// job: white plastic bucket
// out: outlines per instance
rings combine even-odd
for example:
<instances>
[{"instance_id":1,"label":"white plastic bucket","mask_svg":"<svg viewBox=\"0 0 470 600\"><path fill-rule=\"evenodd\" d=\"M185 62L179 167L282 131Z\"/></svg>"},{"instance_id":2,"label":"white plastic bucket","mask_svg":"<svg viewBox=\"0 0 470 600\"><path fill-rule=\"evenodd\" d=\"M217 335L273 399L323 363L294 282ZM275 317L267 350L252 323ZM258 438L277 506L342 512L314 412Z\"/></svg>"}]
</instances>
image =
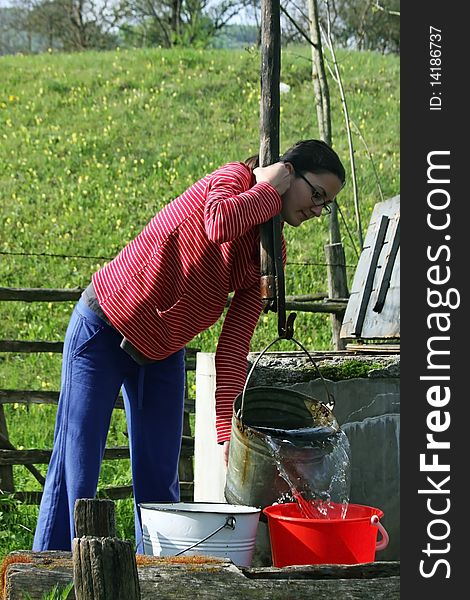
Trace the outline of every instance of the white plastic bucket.
<instances>
[{"instance_id":1,"label":"white plastic bucket","mask_svg":"<svg viewBox=\"0 0 470 600\"><path fill-rule=\"evenodd\" d=\"M139 505L141 514L143 536L144 554L156 556L173 556L182 555L186 556L205 555L231 559L234 564L240 566L250 566L254 551L257 527L261 509L254 507L221 503L179 503L143 503Z\"/></svg>"}]
</instances>

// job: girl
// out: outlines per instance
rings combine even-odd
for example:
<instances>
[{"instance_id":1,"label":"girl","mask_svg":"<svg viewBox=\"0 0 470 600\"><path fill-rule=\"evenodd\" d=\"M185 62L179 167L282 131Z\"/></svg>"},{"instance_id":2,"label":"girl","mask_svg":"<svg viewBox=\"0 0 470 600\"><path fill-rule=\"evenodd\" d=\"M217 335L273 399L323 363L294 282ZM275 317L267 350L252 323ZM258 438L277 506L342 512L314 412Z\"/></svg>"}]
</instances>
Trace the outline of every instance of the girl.
<instances>
[{"instance_id":1,"label":"girl","mask_svg":"<svg viewBox=\"0 0 470 600\"><path fill-rule=\"evenodd\" d=\"M283 221L295 227L327 210L344 184L345 172L336 152L319 140L305 140L290 148L277 163L261 168L257 166L257 157L227 164L201 179L157 213L141 233L122 250L115 259L93 275L92 280L73 312L64 341L61 391L54 436L54 447L46 479L33 546L34 550L70 550L74 532L74 506L76 498L94 498L111 417L115 401L122 386L128 429L135 505L137 550L142 552L141 531L138 503L179 501L178 464L182 430L184 394L184 347L195 336L216 322L224 310L229 292L235 292L225 318L216 353L216 422L218 442L223 444L227 462L234 399L242 390L246 375L246 362L250 341L262 309L259 288L259 225L280 213Z\"/></svg>"}]
</instances>

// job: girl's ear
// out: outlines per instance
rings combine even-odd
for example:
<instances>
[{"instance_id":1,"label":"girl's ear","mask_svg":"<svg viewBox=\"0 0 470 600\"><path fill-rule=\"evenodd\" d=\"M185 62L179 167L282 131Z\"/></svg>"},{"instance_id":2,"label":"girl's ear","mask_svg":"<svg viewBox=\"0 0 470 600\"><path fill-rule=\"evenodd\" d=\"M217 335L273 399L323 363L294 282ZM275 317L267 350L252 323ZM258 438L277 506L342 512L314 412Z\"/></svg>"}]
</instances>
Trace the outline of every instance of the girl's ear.
<instances>
[{"instance_id":1,"label":"girl's ear","mask_svg":"<svg viewBox=\"0 0 470 600\"><path fill-rule=\"evenodd\" d=\"M284 163L286 167L290 174L293 174L295 170L293 164L289 162L286 162Z\"/></svg>"}]
</instances>

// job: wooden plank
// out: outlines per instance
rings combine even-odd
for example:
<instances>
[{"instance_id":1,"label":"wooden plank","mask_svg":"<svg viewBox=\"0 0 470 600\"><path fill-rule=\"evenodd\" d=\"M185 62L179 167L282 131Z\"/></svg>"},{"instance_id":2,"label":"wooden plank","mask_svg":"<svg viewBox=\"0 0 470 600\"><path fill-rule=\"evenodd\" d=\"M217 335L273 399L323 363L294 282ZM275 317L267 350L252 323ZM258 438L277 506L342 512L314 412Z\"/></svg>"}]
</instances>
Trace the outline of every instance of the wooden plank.
<instances>
[{"instance_id":1,"label":"wooden plank","mask_svg":"<svg viewBox=\"0 0 470 600\"><path fill-rule=\"evenodd\" d=\"M133 496L133 490L132 485L101 488L97 493L97 498L103 498L113 500L118 500L130 498ZM25 504L32 505L37 505L41 502L42 492L34 490L35 491L17 491L11 494L8 494L8 497L20 501ZM194 483L191 481L180 481L180 493L181 501L192 501L193 497Z\"/></svg>"},{"instance_id":2,"label":"wooden plank","mask_svg":"<svg viewBox=\"0 0 470 600\"><path fill-rule=\"evenodd\" d=\"M63 349L63 341L23 340L16 340L4 339L0 341L0 352L25 353L45 352L58 353L62 353ZM195 348L187 347L185 355L185 366L186 370L195 370L195 363L196 355L199 349Z\"/></svg>"},{"instance_id":3,"label":"wooden plank","mask_svg":"<svg viewBox=\"0 0 470 600\"><path fill-rule=\"evenodd\" d=\"M400 250L398 250L387 293L386 300L380 313L368 310L364 323L361 337L364 339L400 339ZM370 307L375 304L375 292L371 299Z\"/></svg>"},{"instance_id":4,"label":"wooden plank","mask_svg":"<svg viewBox=\"0 0 470 600\"><path fill-rule=\"evenodd\" d=\"M98 498L109 499L115 501L130 498L133 496L133 490L131 485L126 486L121 486L109 488L104 488L98 491L96 497ZM17 491L7 496L13 500L17 500L23 504L30 505L39 505L42 498L42 491L32 490L27 491Z\"/></svg>"},{"instance_id":5,"label":"wooden plank","mask_svg":"<svg viewBox=\"0 0 470 600\"><path fill-rule=\"evenodd\" d=\"M45 594L51 591L56 584L60 590L65 589L69 584L73 582L72 568L59 567L47 570L20 563L9 566L7 571L4 595L5 600L23 600L28 597L31 600L42 600ZM71 600L75 598L75 594L73 592L67 597Z\"/></svg>"},{"instance_id":6,"label":"wooden plank","mask_svg":"<svg viewBox=\"0 0 470 600\"><path fill-rule=\"evenodd\" d=\"M149 568L139 570L139 574L142 600L161 598L168 600L194 600L195 597L204 600L220 600L229 594L230 600L284 600L288 599L303 600L319 599L324 600L359 600L398 600L400 596L399 591L399 577L370 579L308 580L272 580L268 579L252 580L241 577L232 571L226 571L222 573L213 572L209 574L186 571L180 571L172 577L168 570Z\"/></svg>"},{"instance_id":7,"label":"wooden plank","mask_svg":"<svg viewBox=\"0 0 470 600\"><path fill-rule=\"evenodd\" d=\"M43 302L52 302L75 301L79 299L82 293L84 288L59 289L37 288L12 288L0 287L0 301L15 301L34 302L38 301Z\"/></svg>"},{"instance_id":8,"label":"wooden plank","mask_svg":"<svg viewBox=\"0 0 470 600\"><path fill-rule=\"evenodd\" d=\"M374 281L379 257L383 247L389 220L388 216L382 215L380 221L372 250L365 282L362 292L358 312L352 334L352 335L360 338L367 308L372 291Z\"/></svg>"},{"instance_id":9,"label":"wooden plank","mask_svg":"<svg viewBox=\"0 0 470 600\"><path fill-rule=\"evenodd\" d=\"M285 600L290 597L299 600L311 600L317 598L324 600L369 600L399 600L400 579L397 575L365 578L331 577L331 567L326 567L325 578L303 580L289 577L277 579L269 576L251 579L229 561L207 557L166 558L144 557L137 557L137 568L142 600L161 598L168 600L192 600L196 597L202 600L219 600L228 596L233 600ZM62 584L72 581L71 557L66 558L62 552L59 559L52 559L49 552L49 558L29 563L9 564L6 575L7 600L22 600L27 592L33 600L39 600L44 591L52 588L59 578ZM338 568L338 573L347 572L347 568L343 571ZM322 567L316 567L320 572Z\"/></svg>"},{"instance_id":10,"label":"wooden plank","mask_svg":"<svg viewBox=\"0 0 470 600\"><path fill-rule=\"evenodd\" d=\"M347 306L347 299L330 299L326 298L321 302L286 302L286 310L292 310L313 313L329 313L333 314L344 313Z\"/></svg>"},{"instance_id":11,"label":"wooden plank","mask_svg":"<svg viewBox=\"0 0 470 600\"><path fill-rule=\"evenodd\" d=\"M400 354L400 344L360 344L348 343L345 349L349 352L357 352L367 354Z\"/></svg>"},{"instance_id":12,"label":"wooden plank","mask_svg":"<svg viewBox=\"0 0 470 600\"><path fill-rule=\"evenodd\" d=\"M58 302L79 300L84 288L59 289L37 288L14 288L0 287L0 301L15 301L38 302L42 301L46 302ZM319 293L291 296L286 296L286 301L301 302L306 301L319 300L324 298L328 295L327 292L317 292ZM231 295L227 301L226 307L229 307L232 299Z\"/></svg>"},{"instance_id":13,"label":"wooden plank","mask_svg":"<svg viewBox=\"0 0 470 600\"><path fill-rule=\"evenodd\" d=\"M273 567L241 568L244 575L250 578L263 579L355 579L353 578L366 579L396 576L400 576L400 563L397 561L384 561L382 562L377 562L349 565L298 565L279 568Z\"/></svg>"},{"instance_id":14,"label":"wooden plank","mask_svg":"<svg viewBox=\"0 0 470 600\"><path fill-rule=\"evenodd\" d=\"M0 465L15 465L38 464L47 464L50 460L52 449L34 449L22 450L0 449ZM107 447L104 453L104 460L129 459L129 446ZM181 456L192 456L194 453L194 438L187 436L182 436L181 451Z\"/></svg>"},{"instance_id":15,"label":"wooden plank","mask_svg":"<svg viewBox=\"0 0 470 600\"><path fill-rule=\"evenodd\" d=\"M364 245L355 274L348 304L343 320L341 332L341 337L346 338L355 337L355 326L363 292L369 272L372 250L378 227L382 216L388 217L390 221L384 244L382 248L374 275L371 293L364 317L360 334L361 339L400 339L400 252L398 248L390 277L390 282L383 307L380 313L375 312L371 309L376 305L382 279L382 273L387 267L388 259L395 236L396 229L400 216L400 195L386 201L376 204L371 218Z\"/></svg>"},{"instance_id":16,"label":"wooden plank","mask_svg":"<svg viewBox=\"0 0 470 600\"><path fill-rule=\"evenodd\" d=\"M59 391L23 390L0 389L0 404L58 404L59 398ZM118 406L118 400L115 407L116 408L124 408L122 398Z\"/></svg>"},{"instance_id":17,"label":"wooden plank","mask_svg":"<svg viewBox=\"0 0 470 600\"><path fill-rule=\"evenodd\" d=\"M0 465L16 465L39 464L48 464L51 458L52 450L48 449L8 450L0 449ZM129 447L108 448L105 450L104 459L109 460L122 459L129 458Z\"/></svg>"},{"instance_id":18,"label":"wooden plank","mask_svg":"<svg viewBox=\"0 0 470 600\"><path fill-rule=\"evenodd\" d=\"M57 404L59 400L59 391L53 391L15 390L4 389L0 389L0 405L7 404ZM195 402L194 398L185 398L185 402L184 409L190 414L195 412ZM121 395L116 399L115 409L124 409L124 403Z\"/></svg>"},{"instance_id":19,"label":"wooden plank","mask_svg":"<svg viewBox=\"0 0 470 600\"><path fill-rule=\"evenodd\" d=\"M376 312L381 312L384 305L387 292L389 288L395 262L400 245L400 222L398 218L392 222L394 231L392 235L392 241L390 249L385 259L386 264L379 287L376 302L372 310Z\"/></svg>"},{"instance_id":20,"label":"wooden plank","mask_svg":"<svg viewBox=\"0 0 470 600\"><path fill-rule=\"evenodd\" d=\"M286 295L286 302L308 302L318 300L322 300L328 297L328 292L319 292L317 293L307 294L294 296L292 295Z\"/></svg>"},{"instance_id":21,"label":"wooden plank","mask_svg":"<svg viewBox=\"0 0 470 600\"><path fill-rule=\"evenodd\" d=\"M62 353L63 349L63 342L61 341L54 342L50 341L34 341L12 340L6 339L8 340L0 340L0 352L27 353L43 352L58 353Z\"/></svg>"}]
</instances>

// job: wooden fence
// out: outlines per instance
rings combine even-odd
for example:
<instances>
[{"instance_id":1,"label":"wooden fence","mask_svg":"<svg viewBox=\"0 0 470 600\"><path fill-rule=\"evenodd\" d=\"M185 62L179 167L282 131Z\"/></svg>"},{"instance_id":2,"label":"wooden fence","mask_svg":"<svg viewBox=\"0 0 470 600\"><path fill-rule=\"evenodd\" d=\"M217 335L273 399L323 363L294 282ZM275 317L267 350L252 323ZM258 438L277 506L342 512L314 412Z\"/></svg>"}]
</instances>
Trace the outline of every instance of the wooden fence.
<instances>
[{"instance_id":1,"label":"wooden fence","mask_svg":"<svg viewBox=\"0 0 470 600\"><path fill-rule=\"evenodd\" d=\"M34 449L20 450L14 447L8 438L8 429L3 405L15 403L22 404L58 404L59 391L47 391L0 389L0 491L9 494L14 498L30 504L39 504L42 492L15 489L13 477L13 465L22 465L44 486L44 478L34 465L50 463L51 449ZM191 501L193 497L194 477L193 469L194 441L190 428L190 414L194 412L194 399L187 396L185 402L183 434L179 467L179 475L182 500ZM0 288L0 301L47 302L77 301L83 290L78 288L72 289L34 289ZM290 296L286 297L286 310L329 313L340 316L346 308L347 299L332 300L325 298L326 294L316 294L294 297ZM23 353L34 353L43 352L62 353L63 342L10 340L0 339L0 352ZM132 485L107 488L98 490L98 496L114 500L132 497ZM129 446L106 447L104 460L112 460L129 458ZM186 354L186 374L196 368L196 349L188 348ZM116 410L124 409L123 400L119 397L115 406Z\"/></svg>"}]
</instances>

